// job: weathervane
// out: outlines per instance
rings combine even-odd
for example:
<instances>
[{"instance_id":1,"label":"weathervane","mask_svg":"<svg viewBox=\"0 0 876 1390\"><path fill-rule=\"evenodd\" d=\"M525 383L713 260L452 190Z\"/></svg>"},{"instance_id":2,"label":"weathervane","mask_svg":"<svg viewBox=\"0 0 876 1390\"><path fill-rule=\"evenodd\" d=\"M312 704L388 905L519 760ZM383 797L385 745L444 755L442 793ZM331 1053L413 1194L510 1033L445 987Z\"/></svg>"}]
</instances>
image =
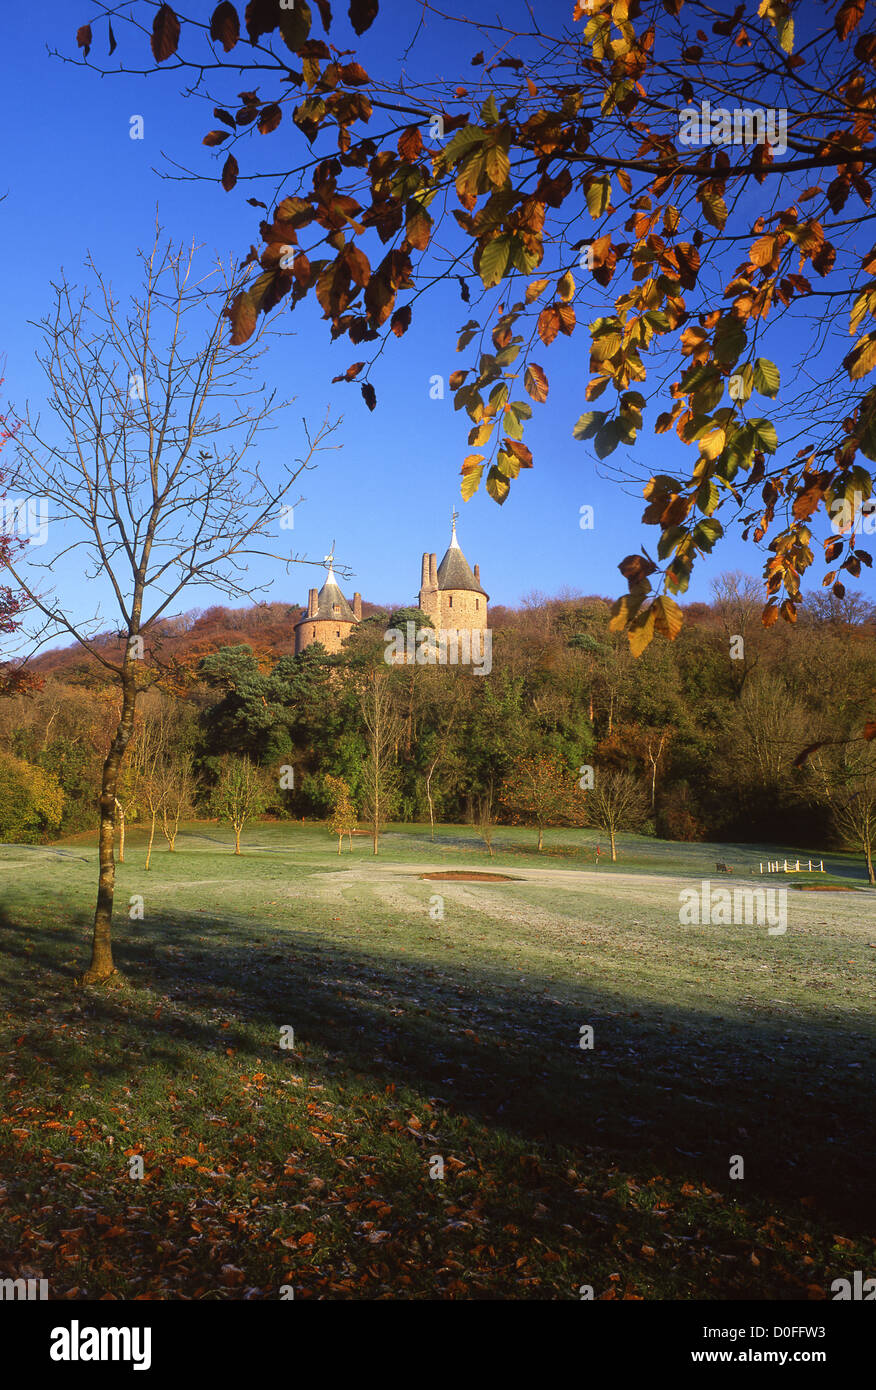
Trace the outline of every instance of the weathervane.
<instances>
[{"instance_id":1,"label":"weathervane","mask_svg":"<svg viewBox=\"0 0 876 1390\"><path fill-rule=\"evenodd\" d=\"M322 561L308 559L306 555L293 553L287 563L287 569L290 564L295 563L316 565L326 569L330 574L334 574L335 554L335 540L333 539L330 552L323 557ZM345 580L352 577L354 573L349 566L338 564L338 575Z\"/></svg>"}]
</instances>

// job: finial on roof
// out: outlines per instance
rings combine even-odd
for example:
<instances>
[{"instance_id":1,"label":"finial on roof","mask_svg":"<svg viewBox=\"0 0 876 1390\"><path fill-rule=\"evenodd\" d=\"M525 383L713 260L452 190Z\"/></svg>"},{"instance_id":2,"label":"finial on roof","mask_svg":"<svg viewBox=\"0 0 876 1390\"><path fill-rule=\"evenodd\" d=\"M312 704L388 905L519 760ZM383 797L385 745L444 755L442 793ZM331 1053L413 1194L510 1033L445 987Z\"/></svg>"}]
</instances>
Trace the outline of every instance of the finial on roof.
<instances>
[{"instance_id":1,"label":"finial on roof","mask_svg":"<svg viewBox=\"0 0 876 1390\"><path fill-rule=\"evenodd\" d=\"M326 564L329 576L333 576L333 563L335 544L335 540L333 539L330 553L324 557L324 563Z\"/></svg>"},{"instance_id":2,"label":"finial on roof","mask_svg":"<svg viewBox=\"0 0 876 1390\"><path fill-rule=\"evenodd\" d=\"M450 544L453 546L458 546L458 542L456 534L456 522L459 514L453 507L452 512L452 535Z\"/></svg>"}]
</instances>

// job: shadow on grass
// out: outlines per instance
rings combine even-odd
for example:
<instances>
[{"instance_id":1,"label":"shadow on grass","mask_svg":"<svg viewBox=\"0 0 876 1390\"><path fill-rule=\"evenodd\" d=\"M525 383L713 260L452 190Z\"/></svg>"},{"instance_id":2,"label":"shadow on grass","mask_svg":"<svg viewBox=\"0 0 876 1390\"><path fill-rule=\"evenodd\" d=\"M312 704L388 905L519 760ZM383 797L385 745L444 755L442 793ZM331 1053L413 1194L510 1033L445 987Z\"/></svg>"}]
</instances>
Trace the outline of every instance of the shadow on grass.
<instances>
[{"instance_id":1,"label":"shadow on grass","mask_svg":"<svg viewBox=\"0 0 876 1390\"><path fill-rule=\"evenodd\" d=\"M710 1184L737 1199L743 1188L728 1177L732 1154L745 1159L744 1196L789 1213L802 1198L813 1198L813 1210L866 1234L874 1212L871 1172L874 1039L844 1026L820 1027L815 1015L798 1023L754 1018L744 1023L631 996L621 1008L616 995L527 975L430 959L397 960L315 938L305 928L245 927L238 922L163 915L116 944L115 956L131 987L79 991L69 952L81 957L90 923L83 913L44 933L17 923L0 910L3 974L11 976L18 961L16 1012L36 1018L48 1008L68 1009L100 1035L103 1055L91 1057L49 1029L34 1061L68 1083L78 1083L86 1066L94 1077L134 1079L145 1061L191 1073L191 1047L222 1065L233 1047L236 1067L271 1058L340 1082L351 1072L370 1088L407 1087L477 1121L554 1150L597 1151L646 1177L657 1173ZM294 1026L297 1053L280 1052L279 1029ZM580 1048L580 1029L585 1022L595 1028L595 1050Z\"/></svg>"}]
</instances>

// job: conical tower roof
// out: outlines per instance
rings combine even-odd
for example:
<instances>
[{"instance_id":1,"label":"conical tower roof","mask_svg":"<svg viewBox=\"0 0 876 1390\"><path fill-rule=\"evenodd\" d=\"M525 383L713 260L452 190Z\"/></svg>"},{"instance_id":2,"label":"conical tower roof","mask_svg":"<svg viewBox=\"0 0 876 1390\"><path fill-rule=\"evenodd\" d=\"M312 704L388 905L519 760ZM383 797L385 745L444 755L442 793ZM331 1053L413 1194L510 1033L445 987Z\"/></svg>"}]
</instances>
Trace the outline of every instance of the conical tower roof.
<instances>
[{"instance_id":1,"label":"conical tower roof","mask_svg":"<svg viewBox=\"0 0 876 1390\"><path fill-rule=\"evenodd\" d=\"M319 592L316 612L308 617L306 610L295 627L307 622L324 620L328 621L353 623L357 621L354 612L342 593L337 583L330 562L326 581ZM336 605L339 611L335 611Z\"/></svg>"},{"instance_id":2,"label":"conical tower roof","mask_svg":"<svg viewBox=\"0 0 876 1390\"><path fill-rule=\"evenodd\" d=\"M450 545L437 569L437 582L439 591L458 590L465 590L485 595L486 593L477 581L458 543L455 519L452 524L452 535Z\"/></svg>"}]
</instances>

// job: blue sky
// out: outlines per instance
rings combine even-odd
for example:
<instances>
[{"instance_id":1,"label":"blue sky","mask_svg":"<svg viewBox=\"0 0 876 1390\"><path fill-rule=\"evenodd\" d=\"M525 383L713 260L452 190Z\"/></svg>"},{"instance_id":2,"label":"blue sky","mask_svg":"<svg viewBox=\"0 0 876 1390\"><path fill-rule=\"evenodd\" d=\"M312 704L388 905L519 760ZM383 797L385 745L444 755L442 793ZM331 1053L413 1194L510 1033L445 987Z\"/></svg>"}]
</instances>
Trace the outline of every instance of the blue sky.
<instances>
[{"instance_id":1,"label":"blue sky","mask_svg":"<svg viewBox=\"0 0 876 1390\"><path fill-rule=\"evenodd\" d=\"M321 558L334 538L338 557L356 572L344 586L375 602L410 602L418 589L421 553L447 548L451 507L459 507L459 540L471 564L477 561L493 603L514 604L531 591L553 594L565 589L614 595L626 588L615 566L644 543L653 554L657 532L640 524L643 502L634 489L600 477L590 447L572 440L571 427L583 409L588 366L584 335L559 342L537 355L551 380L550 404L535 410L526 434L537 466L521 475L502 509L480 491L467 505L459 501L458 473L466 449L466 416L454 413L450 392L442 402L429 399L430 377L454 370L456 332L470 314L454 287L439 291L402 340L389 345L374 376L379 408L369 414L355 386L329 384L360 353L345 339L333 345L316 306L307 304L282 320L294 332L273 344L267 367L268 381L297 397L285 432L266 436L261 455L267 466L301 449L295 420L317 421L327 411L345 416L336 440L343 445L305 479L306 504L296 511L294 532L285 537L297 551ZM150 241L156 210L169 235L203 241L208 251L242 256L257 237L259 211L244 202L250 194L272 201L271 191L241 183L230 196L215 183L169 181L167 155L218 180L222 158L200 145L204 132L216 124L202 100L182 98L180 75L99 77L50 57L47 44L73 54L75 27L90 17L87 1L48 0L33 10L14 7L4 17L9 120L0 177L0 236L6 272L0 354L6 357L4 401L39 403L45 384L32 354L39 338L27 321L49 311L50 281L62 270L77 280L88 249L124 294L137 289L135 248ZM364 63L386 71L412 38L414 7L391 7L409 18L382 19L357 47ZM433 27L406 66L425 74L470 73L468 49L460 59L459 34ZM731 567L759 575L762 561L752 548L733 538L699 567L686 598L708 598L710 578ZM252 581L270 583L269 599L302 603L317 571L258 562ZM635 450L638 468L666 472L675 436L654 437L646 427ZM59 574L59 591L72 614L94 610L94 597L69 567ZM267 167L277 167L285 138L278 132L257 147ZM207 606L212 596L197 589L177 609ZM129 139L130 117L144 119L145 139ZM580 529L580 507L594 506L594 529ZM335 42L356 42L343 17ZM106 52L103 26L96 27L95 58ZM550 3L538 11L565 16L569 5ZM206 15L213 6L194 0L188 11ZM117 32L125 56L133 52L120 24ZM876 595L867 575L855 584Z\"/></svg>"}]
</instances>

